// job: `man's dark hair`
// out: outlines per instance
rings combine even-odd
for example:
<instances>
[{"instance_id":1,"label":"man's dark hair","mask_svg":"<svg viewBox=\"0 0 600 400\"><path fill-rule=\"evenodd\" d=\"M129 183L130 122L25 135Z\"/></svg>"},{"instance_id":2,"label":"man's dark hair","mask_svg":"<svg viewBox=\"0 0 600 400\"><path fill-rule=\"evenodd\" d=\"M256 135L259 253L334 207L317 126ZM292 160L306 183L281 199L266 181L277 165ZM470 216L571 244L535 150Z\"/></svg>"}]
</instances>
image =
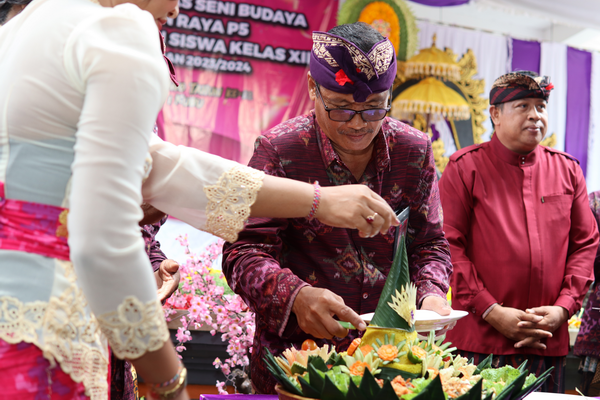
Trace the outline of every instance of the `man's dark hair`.
<instances>
[{"instance_id":1,"label":"man's dark hair","mask_svg":"<svg viewBox=\"0 0 600 400\"><path fill-rule=\"evenodd\" d=\"M27 5L33 0L0 0L0 25L3 25L6 21L7 17L11 10L14 5Z\"/></svg>"},{"instance_id":2,"label":"man's dark hair","mask_svg":"<svg viewBox=\"0 0 600 400\"><path fill-rule=\"evenodd\" d=\"M363 22L358 22L351 24L346 24L337 26L329 30L328 33L341 37L354 44L364 52L368 53L375 44L385 39L378 31L369 25Z\"/></svg>"}]
</instances>

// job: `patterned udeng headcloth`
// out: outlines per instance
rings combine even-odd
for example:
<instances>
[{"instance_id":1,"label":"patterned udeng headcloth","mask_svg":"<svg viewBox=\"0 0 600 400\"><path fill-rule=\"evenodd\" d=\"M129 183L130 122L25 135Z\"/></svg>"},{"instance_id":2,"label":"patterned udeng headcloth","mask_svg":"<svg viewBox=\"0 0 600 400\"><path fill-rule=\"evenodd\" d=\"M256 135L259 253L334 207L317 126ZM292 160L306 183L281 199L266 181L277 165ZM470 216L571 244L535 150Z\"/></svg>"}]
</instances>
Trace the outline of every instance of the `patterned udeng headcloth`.
<instances>
[{"instance_id":1,"label":"patterned udeng headcloth","mask_svg":"<svg viewBox=\"0 0 600 400\"><path fill-rule=\"evenodd\" d=\"M330 90L341 93L352 93L355 102L364 102L370 94L389 90L393 83L396 73L396 59L394 49L390 41L386 39L375 44L367 54L352 43L338 36L323 32L313 32L313 46L311 54L310 71L313 78L320 85Z\"/></svg>"},{"instance_id":2,"label":"patterned udeng headcloth","mask_svg":"<svg viewBox=\"0 0 600 400\"><path fill-rule=\"evenodd\" d=\"M490 104L495 105L525 98L541 98L547 101L551 91L554 87L547 76L532 77L522 73L516 72L513 72L500 76L493 84L490 93Z\"/></svg>"}]
</instances>

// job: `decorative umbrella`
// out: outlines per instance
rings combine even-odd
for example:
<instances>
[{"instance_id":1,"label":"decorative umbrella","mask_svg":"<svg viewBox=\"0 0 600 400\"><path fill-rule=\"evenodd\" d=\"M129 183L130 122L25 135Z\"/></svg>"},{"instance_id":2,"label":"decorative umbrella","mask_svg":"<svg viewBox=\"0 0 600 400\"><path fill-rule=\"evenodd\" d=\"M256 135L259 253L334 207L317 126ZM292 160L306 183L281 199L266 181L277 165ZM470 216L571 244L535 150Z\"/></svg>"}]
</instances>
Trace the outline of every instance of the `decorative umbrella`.
<instances>
[{"instance_id":1,"label":"decorative umbrella","mask_svg":"<svg viewBox=\"0 0 600 400\"><path fill-rule=\"evenodd\" d=\"M422 114L426 114L428 121L431 114L442 114L446 119L463 120L470 118L470 108L466 100L458 93L437 79L430 77L424 79L400 93L393 101L393 113L395 118L417 113Z\"/></svg>"},{"instance_id":2,"label":"decorative umbrella","mask_svg":"<svg viewBox=\"0 0 600 400\"><path fill-rule=\"evenodd\" d=\"M421 49L418 54L406 61L404 71L407 78L422 78L431 76L440 78L444 80L452 80L457 81L460 79L461 73L458 63L447 53L437 48L435 44L436 40L436 36L434 33L432 47Z\"/></svg>"}]
</instances>

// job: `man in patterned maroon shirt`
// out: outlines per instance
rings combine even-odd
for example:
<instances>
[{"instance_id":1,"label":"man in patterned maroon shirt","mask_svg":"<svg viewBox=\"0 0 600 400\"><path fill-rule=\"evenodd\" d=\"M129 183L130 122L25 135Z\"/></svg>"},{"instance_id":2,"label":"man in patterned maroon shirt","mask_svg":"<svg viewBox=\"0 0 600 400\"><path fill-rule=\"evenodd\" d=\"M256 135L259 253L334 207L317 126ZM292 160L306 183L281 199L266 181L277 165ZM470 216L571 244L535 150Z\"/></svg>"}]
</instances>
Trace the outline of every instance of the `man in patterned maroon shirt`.
<instances>
[{"instance_id":1,"label":"man in patterned maroon shirt","mask_svg":"<svg viewBox=\"0 0 600 400\"><path fill-rule=\"evenodd\" d=\"M395 54L391 43L367 24L358 23L336 27L326 33L314 31L308 88L316 109L307 114L282 123L257 139L255 151L249 165L270 174L310 182L318 181L322 186L363 183L383 197L395 211L409 207L408 250L411 278L418 288L417 305L446 315L451 311L445 300L451 268L449 247L442 230L442 216L430 139L427 135L386 115L390 105L390 92L396 72ZM374 311L391 265L393 248L394 231L371 238L361 238L356 230L331 228L314 219L281 219L251 218L237 242L224 247L223 270L232 289L242 297L256 314L256 330L251 362L251 378L257 393L272 393L275 383L262 360L267 348L276 354L293 345L299 348L305 339L314 339L320 346L328 342L343 351L360 332L344 330L334 318L350 322L364 330L364 324L358 315ZM367 220L381 217L364 213Z\"/></svg>"}]
</instances>

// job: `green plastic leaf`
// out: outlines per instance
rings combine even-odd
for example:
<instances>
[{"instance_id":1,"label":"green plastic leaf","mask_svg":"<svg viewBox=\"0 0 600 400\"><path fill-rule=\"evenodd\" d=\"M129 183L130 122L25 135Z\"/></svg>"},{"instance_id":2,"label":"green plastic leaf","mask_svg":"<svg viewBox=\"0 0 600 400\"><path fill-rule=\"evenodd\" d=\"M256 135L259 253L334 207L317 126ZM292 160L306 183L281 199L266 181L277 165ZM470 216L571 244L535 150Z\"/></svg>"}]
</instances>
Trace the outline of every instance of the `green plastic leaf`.
<instances>
[{"instance_id":1,"label":"green plastic leaf","mask_svg":"<svg viewBox=\"0 0 600 400\"><path fill-rule=\"evenodd\" d=\"M326 373L329 369L326 364L325 362L320 356L316 355L312 355L308 357L307 365L313 365L316 369L321 371Z\"/></svg>"},{"instance_id":2,"label":"green plastic leaf","mask_svg":"<svg viewBox=\"0 0 600 400\"><path fill-rule=\"evenodd\" d=\"M321 400L342 400L346 398L346 396L336 385L332 380L329 375L326 375L323 390L320 397Z\"/></svg>"},{"instance_id":3,"label":"green plastic leaf","mask_svg":"<svg viewBox=\"0 0 600 400\"><path fill-rule=\"evenodd\" d=\"M298 380L302 388L303 395L301 396L310 398L319 399L321 396L321 392L314 387L301 376L298 379Z\"/></svg>"},{"instance_id":4,"label":"green plastic leaf","mask_svg":"<svg viewBox=\"0 0 600 400\"><path fill-rule=\"evenodd\" d=\"M466 393L458 397L456 400L480 400L482 399L482 395L483 379L479 379L479 381Z\"/></svg>"},{"instance_id":5,"label":"green plastic leaf","mask_svg":"<svg viewBox=\"0 0 600 400\"><path fill-rule=\"evenodd\" d=\"M493 360L493 354L489 354L484 360L480 362L476 369L474 373L474 375L478 375L479 374L484 370L490 368ZM469 364L473 363L473 359L469 360Z\"/></svg>"},{"instance_id":6,"label":"green plastic leaf","mask_svg":"<svg viewBox=\"0 0 600 400\"><path fill-rule=\"evenodd\" d=\"M356 384L351 380L349 385L348 392L346 396L346 400L369 400L360 390Z\"/></svg>"},{"instance_id":7,"label":"green plastic leaf","mask_svg":"<svg viewBox=\"0 0 600 400\"><path fill-rule=\"evenodd\" d=\"M516 400L525 398L528 395L542 386L543 384L548 378L552 371L553 371L554 367L551 367L537 377L534 382L527 386L524 386L516 395L512 396L512 399Z\"/></svg>"},{"instance_id":8,"label":"green plastic leaf","mask_svg":"<svg viewBox=\"0 0 600 400\"><path fill-rule=\"evenodd\" d=\"M411 399L416 400L434 400L445 399L445 394L444 394L441 382L439 375L438 375L416 396Z\"/></svg>"},{"instance_id":9,"label":"green plastic leaf","mask_svg":"<svg viewBox=\"0 0 600 400\"><path fill-rule=\"evenodd\" d=\"M362 393L370 400L374 400L381 389L373 376L368 368L365 368L362 380L359 388Z\"/></svg>"},{"instance_id":10,"label":"green plastic leaf","mask_svg":"<svg viewBox=\"0 0 600 400\"><path fill-rule=\"evenodd\" d=\"M394 368L386 367L379 367L380 371L377 375L377 378L387 380L392 380L399 375L406 380L407 379L415 379L420 377L420 375L414 374L409 372Z\"/></svg>"},{"instance_id":11,"label":"green plastic leaf","mask_svg":"<svg viewBox=\"0 0 600 400\"><path fill-rule=\"evenodd\" d=\"M396 229L396 238L394 248L394 254L391 268L382 291L376 310L370 324L381 327L398 328L410 332L414 331L414 325L412 326L390 307L387 303L392 303L392 296L396 294L396 289L399 292L410 283L410 279L407 254L406 249L406 235L408 224L409 209L405 208L403 211L396 215L401 223Z\"/></svg>"}]
</instances>

